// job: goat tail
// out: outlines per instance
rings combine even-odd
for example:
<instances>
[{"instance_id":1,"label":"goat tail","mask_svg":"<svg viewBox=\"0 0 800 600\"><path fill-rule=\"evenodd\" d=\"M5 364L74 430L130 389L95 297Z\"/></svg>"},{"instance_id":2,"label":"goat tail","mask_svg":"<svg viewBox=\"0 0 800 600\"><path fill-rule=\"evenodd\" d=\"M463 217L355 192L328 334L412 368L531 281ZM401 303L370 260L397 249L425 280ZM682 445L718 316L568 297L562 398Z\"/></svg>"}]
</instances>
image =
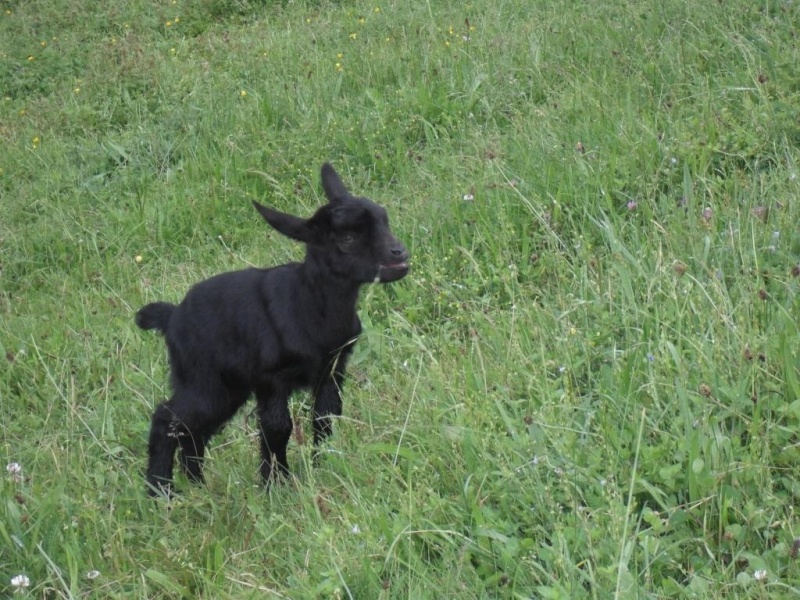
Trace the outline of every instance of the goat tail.
<instances>
[{"instance_id":1,"label":"goat tail","mask_svg":"<svg viewBox=\"0 0 800 600\"><path fill-rule=\"evenodd\" d=\"M157 329L163 333L165 333L171 316L176 307L174 304L163 302L157 302L148 304L139 310L135 317L135 322L137 326L144 330L148 330Z\"/></svg>"}]
</instances>

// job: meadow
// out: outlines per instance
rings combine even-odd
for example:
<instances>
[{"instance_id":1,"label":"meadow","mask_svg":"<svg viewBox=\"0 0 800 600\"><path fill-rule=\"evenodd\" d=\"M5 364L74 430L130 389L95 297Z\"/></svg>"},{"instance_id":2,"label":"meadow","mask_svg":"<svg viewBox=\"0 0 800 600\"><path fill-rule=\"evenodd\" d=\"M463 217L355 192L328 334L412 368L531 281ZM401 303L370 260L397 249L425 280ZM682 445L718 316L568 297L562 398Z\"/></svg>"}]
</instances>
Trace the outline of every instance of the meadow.
<instances>
[{"instance_id":1,"label":"meadow","mask_svg":"<svg viewBox=\"0 0 800 600\"><path fill-rule=\"evenodd\" d=\"M359 0L108 0L100 3L0 0L0 597L53 599L436 598L790 598L800 594L800 356L800 78L800 3L784 0L663 1L439 0L406 3ZM150 300L179 301L193 283L220 272L299 259L300 246L267 230L250 201L308 216L323 202L318 167L332 161L349 188L382 204L412 255L412 271L401 283L364 288L359 307L365 329L350 363L342 417L314 467L306 395L292 398L296 429L288 451L295 480L266 492L259 478L256 422L246 409L210 444L205 487L177 479L182 493L172 501L148 499L143 478L151 410L170 394L163 339L134 327L134 312Z\"/></svg>"}]
</instances>

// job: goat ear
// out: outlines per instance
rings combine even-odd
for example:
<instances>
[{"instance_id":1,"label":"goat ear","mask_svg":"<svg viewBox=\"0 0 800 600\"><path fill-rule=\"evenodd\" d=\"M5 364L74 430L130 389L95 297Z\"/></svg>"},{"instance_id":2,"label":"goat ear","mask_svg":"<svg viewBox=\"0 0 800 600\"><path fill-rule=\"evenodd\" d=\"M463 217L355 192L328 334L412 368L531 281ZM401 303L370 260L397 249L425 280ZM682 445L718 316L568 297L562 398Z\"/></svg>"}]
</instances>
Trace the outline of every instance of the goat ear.
<instances>
[{"instance_id":1,"label":"goat ear","mask_svg":"<svg viewBox=\"0 0 800 600\"><path fill-rule=\"evenodd\" d=\"M321 169L321 179L324 192L330 203L337 203L345 199L350 197L350 194L344 185L333 167L328 163L324 163Z\"/></svg>"},{"instance_id":2,"label":"goat ear","mask_svg":"<svg viewBox=\"0 0 800 600\"><path fill-rule=\"evenodd\" d=\"M312 235L311 229L308 225L307 220L266 207L255 201L252 202L254 206L271 227L286 236L299 241L307 243L311 241Z\"/></svg>"}]
</instances>

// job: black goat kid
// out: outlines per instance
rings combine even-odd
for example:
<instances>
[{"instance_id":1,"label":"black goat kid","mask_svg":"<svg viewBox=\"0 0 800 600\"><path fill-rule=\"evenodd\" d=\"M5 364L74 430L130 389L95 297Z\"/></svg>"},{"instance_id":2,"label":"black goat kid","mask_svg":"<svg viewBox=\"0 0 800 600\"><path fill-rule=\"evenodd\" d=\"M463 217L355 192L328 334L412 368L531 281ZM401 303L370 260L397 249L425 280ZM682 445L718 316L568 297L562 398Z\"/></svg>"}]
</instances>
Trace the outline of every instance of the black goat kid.
<instances>
[{"instance_id":1,"label":"black goat kid","mask_svg":"<svg viewBox=\"0 0 800 600\"><path fill-rule=\"evenodd\" d=\"M180 463L190 480L203 481L202 464L206 444L254 393L261 432L261 473L268 485L274 476L289 474L286 450L293 428L288 405L289 395L297 389L310 387L314 392L313 421L315 445L331 433L331 415L340 416L342 407L340 392L348 357L362 328L355 309L360 285L374 281L389 282L401 279L408 271L408 251L390 232L386 211L368 199L351 196L330 164L324 164L321 171L323 189L329 201L307 220L254 203L255 207L274 230L306 244L306 260L266 269L254 268L218 275L193 286L179 306L162 302L150 303L138 311L135 322L143 329L156 329L164 332L170 360L173 396L154 411L150 435L147 480L153 494L171 489L174 452L179 447Z\"/></svg>"}]
</instances>

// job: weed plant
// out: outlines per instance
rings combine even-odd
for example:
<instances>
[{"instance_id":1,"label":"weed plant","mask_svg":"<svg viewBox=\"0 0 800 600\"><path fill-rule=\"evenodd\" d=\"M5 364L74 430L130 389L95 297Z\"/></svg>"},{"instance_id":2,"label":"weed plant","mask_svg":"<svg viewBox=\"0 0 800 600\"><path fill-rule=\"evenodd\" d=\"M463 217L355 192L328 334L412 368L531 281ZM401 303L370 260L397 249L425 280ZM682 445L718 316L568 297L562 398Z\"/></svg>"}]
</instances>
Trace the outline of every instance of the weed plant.
<instances>
[{"instance_id":1,"label":"weed plant","mask_svg":"<svg viewBox=\"0 0 800 600\"><path fill-rule=\"evenodd\" d=\"M800 4L779 0L709 2L498 0L404 2L207 0L108 0L98 3L0 1L0 457L0 557L0 596L55 598L789 598L800 593L798 504L800 473L800 299L800 51L797 38ZM413 271L400 285L366 290L360 303L365 332L357 347L345 393L345 411L318 467L312 468L306 397L294 398L297 429L289 453L297 480L265 493L258 478L255 421L244 411L211 444L204 487L178 482L184 494L170 503L148 499L142 477L151 409L169 394L163 342L134 328L133 311L152 299L179 300L192 283L225 270L278 264L296 257L298 249L265 231L249 200L308 215L322 202L316 173L325 160L333 161L350 187L388 207L394 230L413 252Z\"/></svg>"}]
</instances>

